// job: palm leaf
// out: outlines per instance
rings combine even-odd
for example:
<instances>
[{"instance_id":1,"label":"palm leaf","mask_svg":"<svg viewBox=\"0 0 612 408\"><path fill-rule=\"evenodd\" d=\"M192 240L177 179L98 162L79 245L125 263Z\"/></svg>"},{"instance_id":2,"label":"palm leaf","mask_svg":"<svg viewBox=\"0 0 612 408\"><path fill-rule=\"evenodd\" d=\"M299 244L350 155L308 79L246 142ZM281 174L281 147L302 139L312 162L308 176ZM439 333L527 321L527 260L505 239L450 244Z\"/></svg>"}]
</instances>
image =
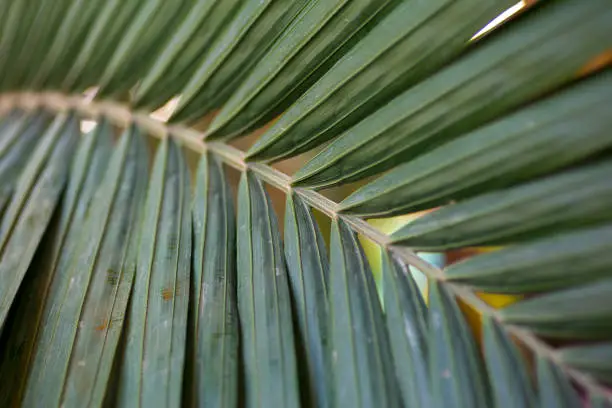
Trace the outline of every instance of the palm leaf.
<instances>
[{"instance_id":1,"label":"palm leaf","mask_svg":"<svg viewBox=\"0 0 612 408\"><path fill-rule=\"evenodd\" d=\"M427 315L427 310L421 294L410 274L405 269L405 265L397 262L385 252L383 257L384 307L385 305L386 320L397 379L403 396L403 400L407 406L421 406L426 407L432 405L431 384L429 377L429 370L427 354L427 332L428 328Z\"/></svg>"},{"instance_id":2,"label":"palm leaf","mask_svg":"<svg viewBox=\"0 0 612 408\"><path fill-rule=\"evenodd\" d=\"M484 321L484 352L485 360L490 376L492 389L496 407L505 408L526 408L536 406L536 397L529 375L516 346L509 337L497 323L489 318Z\"/></svg>"},{"instance_id":3,"label":"palm leaf","mask_svg":"<svg viewBox=\"0 0 612 408\"><path fill-rule=\"evenodd\" d=\"M68 176L69 160L76 145L77 138L76 117L72 114L58 117L40 140L30 160L19 177L14 194L5 211L0 227L0 328L4 325L8 312L44 232L50 220Z\"/></svg>"},{"instance_id":4,"label":"palm leaf","mask_svg":"<svg viewBox=\"0 0 612 408\"><path fill-rule=\"evenodd\" d=\"M186 81L192 76L196 68L195 63L201 59L203 53L234 14L241 0L199 0L194 2L191 10L187 13L180 26L165 45L139 85L135 97L136 103L142 106L157 106L171 98L179 90L186 85Z\"/></svg>"},{"instance_id":5,"label":"palm leaf","mask_svg":"<svg viewBox=\"0 0 612 408\"><path fill-rule=\"evenodd\" d=\"M552 293L542 295L516 303L503 309L501 314L505 322L522 325L530 328L535 332L550 337L589 339L609 338L612 332L612 326L609 321L612 314L612 305L606 299L612 294L612 281L608 278L597 282L579 286Z\"/></svg>"},{"instance_id":6,"label":"palm leaf","mask_svg":"<svg viewBox=\"0 0 612 408\"><path fill-rule=\"evenodd\" d=\"M458 61L403 93L377 111L368 119L347 130L297 172L292 179L295 186L325 187L362 179L393 167L450 140L570 81L584 64L612 46L612 40L609 35L610 11L606 0L585 2L546 2L536 10L485 41ZM508 65L509 60L521 62Z\"/></svg>"},{"instance_id":7,"label":"palm leaf","mask_svg":"<svg viewBox=\"0 0 612 408\"><path fill-rule=\"evenodd\" d=\"M348 1L343 0L313 1L308 4L278 39L268 53L262 57L262 63L258 64L225 104L210 126L208 138L225 138L246 132L264 124L286 108L296 97L322 74L324 68L338 58L341 49L353 42L352 37L358 36L358 32L389 1L369 0Z\"/></svg>"},{"instance_id":8,"label":"palm leaf","mask_svg":"<svg viewBox=\"0 0 612 408\"><path fill-rule=\"evenodd\" d=\"M78 230L71 231L66 241L68 258L58 260L55 276L49 290L49 305L45 309L39 334L38 345L32 358L32 366L23 400L24 406L36 406L43 398L48 406L80 406L90 404L97 406L101 404L109 377L129 292L135 259L128 248L136 219L135 211L138 203L138 184L146 170L142 142L139 135L131 132L125 134L110 161L110 166L90 203L82 220L87 239L83 239ZM91 391L85 394L79 391L84 387ZM84 194L92 194L85 189Z\"/></svg>"},{"instance_id":9,"label":"palm leaf","mask_svg":"<svg viewBox=\"0 0 612 408\"><path fill-rule=\"evenodd\" d=\"M510 1L492 1L484 5L480 2L437 0L424 2L405 1L400 3L312 87L307 91L248 152L252 159L279 159L301 153L332 138L378 108L421 79L432 73L463 50L468 39L489 20L509 5Z\"/></svg>"},{"instance_id":10,"label":"palm leaf","mask_svg":"<svg viewBox=\"0 0 612 408\"><path fill-rule=\"evenodd\" d=\"M183 90L179 105L173 116L173 120L178 121L192 120L200 117L225 101L236 88L238 83L262 56L265 52L294 18L311 0L299 0L295 1L285 0L272 1L268 0L245 0L241 8L237 11L235 16L211 47L213 51L199 64L197 69Z\"/></svg>"},{"instance_id":11,"label":"palm leaf","mask_svg":"<svg viewBox=\"0 0 612 408\"><path fill-rule=\"evenodd\" d=\"M359 189L341 203L343 212L367 215L390 215L426 209L501 188L552 172L609 148L611 142L605 129L610 126L610 117L605 111L606 102L611 98L607 89L612 85L612 72L608 72L583 81L513 114L467 134L428 153L406 162L373 182ZM562 137L563 143L554 143Z\"/></svg>"},{"instance_id":12,"label":"palm leaf","mask_svg":"<svg viewBox=\"0 0 612 408\"><path fill-rule=\"evenodd\" d=\"M269 199L260 181L248 172L241 177L238 200L238 232L237 243L238 305L240 317L245 383L245 405L249 407L260 407L277 406L292 407L299 406L299 394L288 285L283 255L281 248L276 218L270 207Z\"/></svg>"},{"instance_id":13,"label":"palm leaf","mask_svg":"<svg viewBox=\"0 0 612 408\"><path fill-rule=\"evenodd\" d=\"M238 366L239 354L238 343L239 339L236 297L236 255L234 207L229 186L220 163L214 158L204 154L200 160L193 210L194 244L193 260L191 320L188 344L192 342L193 369L191 391L194 405L229 407L236 407L237 399Z\"/></svg>"},{"instance_id":14,"label":"palm leaf","mask_svg":"<svg viewBox=\"0 0 612 408\"><path fill-rule=\"evenodd\" d=\"M580 345L565 348L560 351L560 357L563 362L569 365L583 370L608 383L612 382L612 343L607 342L605 343Z\"/></svg>"},{"instance_id":15,"label":"palm leaf","mask_svg":"<svg viewBox=\"0 0 612 408\"><path fill-rule=\"evenodd\" d=\"M0 3L0 266L0 366L0 401L9 406L418 406L431 407L580 406L579 394L597 408L609 405L610 294L610 158L609 115L612 12L606 0L595 0L515 1L415 0L176 0L18 0ZM239 183L235 173L224 174L223 162L241 173L236 223L231 190ZM505 245L459 262L455 260L476 245ZM451 251L445 266L414 250ZM315 189L354 182L362 183L321 195ZM152 175L146 186L149 148L157 153ZM221 141L255 132L250 138L235 142L248 153ZM98 128L77 144L78 126ZM114 126L125 132L110 156ZM514 303L481 290L515 294ZM366 222L364 216L407 216ZM145 143L141 133L160 138L159 143ZM261 162L291 158L273 168ZM499 27L494 26L520 9L520 13ZM414 210L431 212L415 220Z\"/></svg>"},{"instance_id":16,"label":"palm leaf","mask_svg":"<svg viewBox=\"0 0 612 408\"><path fill-rule=\"evenodd\" d=\"M515 246L507 247L501 250L477 256L460 263L452 265L444 271L450 280L463 281L487 291L511 293L521 293L538 292L567 287L610 276L612 240L612 226L608 224L594 228L581 230Z\"/></svg>"},{"instance_id":17,"label":"palm leaf","mask_svg":"<svg viewBox=\"0 0 612 408\"><path fill-rule=\"evenodd\" d=\"M537 380L541 391L539 401L541 407L546 408L550 407L571 408L580 406L579 397L563 373L561 372L547 360L539 359L537 363Z\"/></svg>"},{"instance_id":18,"label":"palm leaf","mask_svg":"<svg viewBox=\"0 0 612 408\"><path fill-rule=\"evenodd\" d=\"M334 406L344 405L357 407L376 406L394 407L399 405L401 400L395 383L388 336L384 328L383 314L371 272L355 235L341 220L332 225L330 269L330 298L333 382L334 386Z\"/></svg>"},{"instance_id":19,"label":"palm leaf","mask_svg":"<svg viewBox=\"0 0 612 408\"><path fill-rule=\"evenodd\" d=\"M69 281L67 266L75 249L80 225L85 219L86 212L94 195L95 190L102 178L107 161L110 155L111 141L109 128L107 122L102 122L98 126L95 133L84 137L80 143L71 169L64 200L56 217L55 224L45 237L36 259L31 265L17 302L14 306L12 325L5 329L9 334L4 347L10 358L4 359L0 368L0 380L5 385L0 393L0 406L17 406L23 394L31 368L38 358L40 347L54 327L51 318L53 311L61 302L65 288Z\"/></svg>"},{"instance_id":20,"label":"palm leaf","mask_svg":"<svg viewBox=\"0 0 612 408\"><path fill-rule=\"evenodd\" d=\"M430 288L429 327L429 351L428 355L433 406L440 406L449 405L455 407L491 407L489 384L484 374L484 370L474 340L468 330L467 325L457 305L444 288L437 284Z\"/></svg>"},{"instance_id":21,"label":"palm leaf","mask_svg":"<svg viewBox=\"0 0 612 408\"><path fill-rule=\"evenodd\" d=\"M168 138L163 141L156 155L144 211L138 246L138 264L135 272L132 297L127 317L126 340L120 372L117 405L125 407L156 406L176 406L180 403L187 324L187 311L190 286L189 277L191 253L190 180L180 148L172 139Z\"/></svg>"},{"instance_id":22,"label":"palm leaf","mask_svg":"<svg viewBox=\"0 0 612 408\"><path fill-rule=\"evenodd\" d=\"M292 298L296 316L298 334L296 343L297 353L303 352L303 356L297 355L305 362L303 370L307 386L302 385L305 404L327 407L331 405L332 389L329 323L329 262L324 240L316 221L303 200L297 194L287 196L285 219L285 254Z\"/></svg>"}]
</instances>

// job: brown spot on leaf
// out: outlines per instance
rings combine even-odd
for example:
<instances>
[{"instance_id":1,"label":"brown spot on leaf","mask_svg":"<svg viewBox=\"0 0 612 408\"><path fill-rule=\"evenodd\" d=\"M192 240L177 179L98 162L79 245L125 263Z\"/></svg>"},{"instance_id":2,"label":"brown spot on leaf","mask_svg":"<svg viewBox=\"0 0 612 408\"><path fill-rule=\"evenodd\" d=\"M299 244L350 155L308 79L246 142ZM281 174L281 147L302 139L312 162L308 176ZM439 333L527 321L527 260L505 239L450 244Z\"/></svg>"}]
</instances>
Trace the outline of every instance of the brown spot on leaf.
<instances>
[{"instance_id":1,"label":"brown spot on leaf","mask_svg":"<svg viewBox=\"0 0 612 408\"><path fill-rule=\"evenodd\" d=\"M172 299L173 297L173 289L171 288L165 288L161 290L161 295L164 301L168 301Z\"/></svg>"},{"instance_id":2,"label":"brown spot on leaf","mask_svg":"<svg viewBox=\"0 0 612 408\"><path fill-rule=\"evenodd\" d=\"M109 327L109 323L108 319L104 319L102 322L102 323L95 327L95 330L98 331L104 331Z\"/></svg>"}]
</instances>

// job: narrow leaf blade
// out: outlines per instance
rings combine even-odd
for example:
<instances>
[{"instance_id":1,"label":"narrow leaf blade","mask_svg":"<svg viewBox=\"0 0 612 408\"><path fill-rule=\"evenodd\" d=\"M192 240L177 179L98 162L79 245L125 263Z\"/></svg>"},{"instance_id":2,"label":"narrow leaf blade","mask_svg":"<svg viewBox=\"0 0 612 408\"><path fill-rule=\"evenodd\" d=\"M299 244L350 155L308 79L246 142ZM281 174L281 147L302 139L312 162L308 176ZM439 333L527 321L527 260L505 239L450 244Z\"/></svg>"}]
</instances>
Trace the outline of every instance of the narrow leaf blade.
<instances>
[{"instance_id":1,"label":"narrow leaf blade","mask_svg":"<svg viewBox=\"0 0 612 408\"><path fill-rule=\"evenodd\" d=\"M502 408L528 408L536 406L536 395L534 391L526 364L516 345L500 325L490 318L485 318L484 323L484 360L488 370L495 407Z\"/></svg>"},{"instance_id":2,"label":"narrow leaf blade","mask_svg":"<svg viewBox=\"0 0 612 408\"><path fill-rule=\"evenodd\" d=\"M192 343L192 354L196 357L193 365L191 402L196 406L235 407L237 403L238 391L239 336L236 297L236 224L232 194L221 164L210 155L202 155L198 169L195 197L193 208L194 241L191 313L193 317L190 323L190 337L187 344Z\"/></svg>"},{"instance_id":3,"label":"narrow leaf blade","mask_svg":"<svg viewBox=\"0 0 612 408\"><path fill-rule=\"evenodd\" d=\"M429 380L429 371L427 353L427 336L428 330L427 309L419 289L413 279L411 273L406 266L395 261L389 253L385 252L382 259L383 264L384 299L387 329L389 335L396 375L406 406L425 407L431 406L432 402L431 390Z\"/></svg>"},{"instance_id":4,"label":"narrow leaf blade","mask_svg":"<svg viewBox=\"0 0 612 408\"><path fill-rule=\"evenodd\" d=\"M395 407L400 405L401 401L400 391L396 388L388 335L385 326L383 314L373 277L355 233L341 220L335 220L332 225L330 271L330 294L332 353L332 368L334 379L334 406L368 407L373 406Z\"/></svg>"},{"instance_id":5,"label":"narrow leaf blade","mask_svg":"<svg viewBox=\"0 0 612 408\"><path fill-rule=\"evenodd\" d=\"M117 403L118 407L179 406L181 399L182 383L187 325L192 244L191 239L190 186L189 175L180 147L170 138L166 138L158 148L148 189L140 236L137 265L126 330L126 343L120 369Z\"/></svg>"},{"instance_id":6,"label":"narrow leaf blade","mask_svg":"<svg viewBox=\"0 0 612 408\"><path fill-rule=\"evenodd\" d=\"M285 267L276 218L271 208L271 204L261 182L249 171L242 175L239 188L238 203L237 267L238 281L238 304L240 319L244 369L245 369L245 404L249 407L270 407L274 406L293 407L299 406L299 394L289 291Z\"/></svg>"},{"instance_id":7,"label":"narrow leaf blade","mask_svg":"<svg viewBox=\"0 0 612 408\"><path fill-rule=\"evenodd\" d=\"M309 208L296 193L287 196L285 216L285 244L284 248L294 309L297 319L296 333L298 333L296 344L299 362L298 367L305 375L305 381L302 381L303 404L324 407L331 406L332 389L331 384L331 357L329 343L329 312L328 289L329 262L324 240L314 217Z\"/></svg>"}]
</instances>

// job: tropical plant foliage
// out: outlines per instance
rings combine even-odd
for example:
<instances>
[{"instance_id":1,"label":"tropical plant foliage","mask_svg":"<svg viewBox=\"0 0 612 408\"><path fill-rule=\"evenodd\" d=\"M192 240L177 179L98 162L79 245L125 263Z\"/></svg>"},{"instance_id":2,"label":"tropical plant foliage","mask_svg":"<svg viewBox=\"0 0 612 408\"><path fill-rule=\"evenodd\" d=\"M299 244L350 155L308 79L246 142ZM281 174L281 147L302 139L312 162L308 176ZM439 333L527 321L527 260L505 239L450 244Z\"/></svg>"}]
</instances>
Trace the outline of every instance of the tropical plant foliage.
<instances>
[{"instance_id":1,"label":"tropical plant foliage","mask_svg":"<svg viewBox=\"0 0 612 408\"><path fill-rule=\"evenodd\" d=\"M612 298L612 69L612 3L608 0L549 0L536 2L492 32L473 36L515 2L510 0L2 0L0 4L0 407L300 407L451 407L456 408L611 407L612 401ZM423 260L414 251L446 251L476 246L497 248L442 269ZM388 236L372 227L364 218L393 216L434 209ZM357 234L380 246L383 276L377 283ZM480 298L481 291L519 295L520 301L497 310ZM309 158L294 174L285 174L268 164L304 154ZM268 186L287 196L282 230ZM351 194L336 203L317 189L345 185ZM255 140L245 152L227 143L257 130ZM409 267L417 268L430 279L426 294L416 285ZM466 309L481 313L482 336L466 318ZM169 120L157 120L154 112L173 100ZM331 233L323 233L321 213L331 219ZM226 167L240 171L239 184ZM96 126L89 133L81 130L86 122Z\"/></svg>"}]
</instances>

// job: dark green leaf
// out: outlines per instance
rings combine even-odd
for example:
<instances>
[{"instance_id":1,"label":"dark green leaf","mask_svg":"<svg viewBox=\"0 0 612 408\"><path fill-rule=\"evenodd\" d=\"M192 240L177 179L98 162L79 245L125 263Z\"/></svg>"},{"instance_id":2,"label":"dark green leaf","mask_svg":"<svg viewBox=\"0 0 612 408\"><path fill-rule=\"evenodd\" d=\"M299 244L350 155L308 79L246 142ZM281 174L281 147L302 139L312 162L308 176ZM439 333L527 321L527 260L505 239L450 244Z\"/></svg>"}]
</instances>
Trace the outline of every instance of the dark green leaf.
<instances>
[{"instance_id":1,"label":"dark green leaf","mask_svg":"<svg viewBox=\"0 0 612 408\"><path fill-rule=\"evenodd\" d=\"M393 241L415 248L431 250L439 250L472 245L494 245L505 244L600 223L612 220L612 184L609 179L612 172L612 160L599 164L570 171L505 190L487 194L456 204L447 206L419 218L403 227L393 234Z\"/></svg>"},{"instance_id":2,"label":"dark green leaf","mask_svg":"<svg viewBox=\"0 0 612 408\"><path fill-rule=\"evenodd\" d=\"M564 363L591 374L597 378L608 383L612 383L612 342L588 344L563 348L559 353L561 359Z\"/></svg>"},{"instance_id":3,"label":"dark green leaf","mask_svg":"<svg viewBox=\"0 0 612 408\"><path fill-rule=\"evenodd\" d=\"M295 174L293 184L297 186L324 187L358 180L381 172L403 163L508 112L526 102L553 90L573 79L582 67L612 46L612 37L608 29L612 23L612 12L608 0L569 0L545 2L485 41L462 58L438 73L401 94L365 120L348 130L305 165Z\"/></svg>"},{"instance_id":4,"label":"dark green leaf","mask_svg":"<svg viewBox=\"0 0 612 408\"><path fill-rule=\"evenodd\" d=\"M155 159L146 199L138 252L138 260L125 335L126 343L120 371L117 406L130 408L155 406L160 407L177 407L180 403L187 327L192 243L191 245L190 178L180 147L170 138L166 138L159 147Z\"/></svg>"},{"instance_id":5,"label":"dark green leaf","mask_svg":"<svg viewBox=\"0 0 612 408\"><path fill-rule=\"evenodd\" d=\"M310 2L276 41L273 47L263 56L261 61L245 79L232 95L215 118L206 135L210 138L227 138L248 132L272 119L298 98L305 89L323 74L325 69L341 56L342 46L354 41L352 37L387 4L390 0L325 0Z\"/></svg>"},{"instance_id":6,"label":"dark green leaf","mask_svg":"<svg viewBox=\"0 0 612 408\"><path fill-rule=\"evenodd\" d=\"M38 58L46 53L48 45L47 41L57 32L61 24L64 12L71 0L59 0L51 2L39 2L35 5L28 1L11 1L12 5L8 19L21 27L27 27L27 29L22 29L17 38L11 38L8 43L11 44L10 52L6 53L0 50L4 60L10 61L10 68L1 69L2 75L0 87L12 89L28 86L28 74L40 68Z\"/></svg>"},{"instance_id":7,"label":"dark green leaf","mask_svg":"<svg viewBox=\"0 0 612 408\"><path fill-rule=\"evenodd\" d=\"M238 304L240 320L244 370L245 370L245 407L299 407L299 394L289 292L285 267L276 218L269 199L260 181L251 172L245 172L242 176L239 188L237 244Z\"/></svg>"},{"instance_id":8,"label":"dark green leaf","mask_svg":"<svg viewBox=\"0 0 612 408\"><path fill-rule=\"evenodd\" d=\"M432 399L429 382L430 378L427 357L427 310L421 294L408 268L392 259L390 254L385 252L382 259L384 290L384 299L387 329L389 333L391 347L397 380L402 393L405 406L410 407L431 407Z\"/></svg>"},{"instance_id":9,"label":"dark green leaf","mask_svg":"<svg viewBox=\"0 0 612 408\"><path fill-rule=\"evenodd\" d=\"M71 171L65 194L55 221L48 231L39 250L38 259L33 262L18 295L17 302L14 307L12 326L6 327L8 338L5 348L6 352L0 366L0 381L3 385L0 389L0 406L7 407L18 406L23 394L35 352L39 343L49 333L44 324L48 319L52 309L59 306L63 301L63 294L58 289L62 281L68 282L63 274L80 238L80 233L88 206L108 164L111 148L111 137L107 124L100 123L95 133L82 137Z\"/></svg>"},{"instance_id":10,"label":"dark green leaf","mask_svg":"<svg viewBox=\"0 0 612 408\"><path fill-rule=\"evenodd\" d=\"M601 281L535 297L515 303L505 308L500 311L504 322L524 326L537 333L547 337L583 339L607 339L612 338L612 303L609 299L612 295L612 279Z\"/></svg>"},{"instance_id":11,"label":"dark green leaf","mask_svg":"<svg viewBox=\"0 0 612 408\"><path fill-rule=\"evenodd\" d=\"M285 216L285 253L290 286L297 323L297 337L298 369L304 372L305 378L302 382L302 393L304 404L323 408L331 406L332 390L331 366L329 342L329 313L328 290L329 261L324 241L318 226L310 210L300 197L294 193L290 193L287 197Z\"/></svg>"},{"instance_id":12,"label":"dark green leaf","mask_svg":"<svg viewBox=\"0 0 612 408\"><path fill-rule=\"evenodd\" d=\"M74 61L86 38L100 10L100 3L89 0L73 0L66 3L63 18L55 36L49 38L49 42L45 42L45 52L39 56L41 63L33 65L30 76L33 88L60 86L61 78L66 74L69 67ZM53 5L58 8L57 4Z\"/></svg>"},{"instance_id":13,"label":"dark green leaf","mask_svg":"<svg viewBox=\"0 0 612 408\"><path fill-rule=\"evenodd\" d=\"M193 371L191 403L195 406L236 407L238 394L238 366L239 356L238 343L239 339L236 297L236 244L235 239L236 227L232 194L221 164L211 156L205 154L201 157L198 172L193 213L194 240L191 315L189 343L193 342L194 363Z\"/></svg>"},{"instance_id":14,"label":"dark green leaf","mask_svg":"<svg viewBox=\"0 0 612 408\"><path fill-rule=\"evenodd\" d=\"M612 100L612 95L608 90L612 85L612 70L583 81L507 117L501 119L405 163L354 193L341 203L344 212L366 215L388 215L418 211L445 204L452 200L469 197L535 177L579 161L612 146L612 137L608 130L612 124L612 118L605 109Z\"/></svg>"},{"instance_id":15,"label":"dark green leaf","mask_svg":"<svg viewBox=\"0 0 612 408\"><path fill-rule=\"evenodd\" d=\"M230 20L242 0L196 0L191 7L191 11L187 13L180 25L169 39L138 87L135 97L135 101L138 106L156 106L169 99L181 90L185 85L197 67L197 63L205 56L211 42L219 32Z\"/></svg>"},{"instance_id":16,"label":"dark green leaf","mask_svg":"<svg viewBox=\"0 0 612 408\"><path fill-rule=\"evenodd\" d=\"M192 0L148 0L140 3L135 14L125 28L120 40L114 47L112 56L104 65L104 70L101 78L99 95L104 97L131 89L156 59L160 50L160 45L167 41L168 32L181 23L190 10L189 4Z\"/></svg>"},{"instance_id":17,"label":"dark green leaf","mask_svg":"<svg viewBox=\"0 0 612 408\"><path fill-rule=\"evenodd\" d=\"M575 390L565 375L559 369L549 361L539 357L537 364L537 375L539 392L540 396L539 401L541 408L576 408L581 406L580 399Z\"/></svg>"},{"instance_id":18,"label":"dark green leaf","mask_svg":"<svg viewBox=\"0 0 612 408\"><path fill-rule=\"evenodd\" d=\"M538 292L558 288L568 287L611 275L612 267L612 225L608 225L549 237L537 241L504 248L500 250L479 255L449 266L445 272L449 279L467 283L485 291L511 293Z\"/></svg>"},{"instance_id":19,"label":"dark green leaf","mask_svg":"<svg viewBox=\"0 0 612 408\"><path fill-rule=\"evenodd\" d=\"M476 345L465 319L456 302L442 285L436 282L430 285L429 304L429 365L433 406L437 407L460 408L487 408L491 407L489 386Z\"/></svg>"},{"instance_id":20,"label":"dark green leaf","mask_svg":"<svg viewBox=\"0 0 612 408\"><path fill-rule=\"evenodd\" d=\"M15 192L5 211L0 226L0 330L4 324L6 317L20 285L53 213L68 176L71 158L77 143L79 134L77 118L73 113L58 116L51 127L42 136L30 158L17 180Z\"/></svg>"},{"instance_id":21,"label":"dark green leaf","mask_svg":"<svg viewBox=\"0 0 612 408\"><path fill-rule=\"evenodd\" d=\"M511 4L513 0L497 0L484 3L477 0L430 0L426 1L402 1L352 49L297 101L249 151L250 159L279 159L299 154L332 138L356 123L382 106L405 89L434 72L464 49L468 40L476 31Z\"/></svg>"},{"instance_id":22,"label":"dark green leaf","mask_svg":"<svg viewBox=\"0 0 612 408\"><path fill-rule=\"evenodd\" d=\"M49 303L44 312L24 399L24 407L37 407L42 399L48 407L67 407L100 406L104 397L121 330L135 265L135 246L137 238L138 205L142 202L146 180L146 147L137 131L133 128L125 134L109 162L105 164L107 170L86 211L84 223L68 237L67 245L71 246L65 259L61 259L48 295Z\"/></svg>"},{"instance_id":23,"label":"dark green leaf","mask_svg":"<svg viewBox=\"0 0 612 408\"><path fill-rule=\"evenodd\" d=\"M97 12L95 20L91 25L89 32L84 37L83 44L79 49L75 49L74 59L69 60L69 64L56 68L59 83L61 81L63 89L81 89L91 86L98 86L104 70L117 48L117 44L122 40L126 30L134 19L142 0L107 0L96 4Z\"/></svg>"},{"instance_id":24,"label":"dark green leaf","mask_svg":"<svg viewBox=\"0 0 612 408\"><path fill-rule=\"evenodd\" d=\"M356 236L341 219L332 223L330 278L330 288L329 292L331 316L332 364L334 391L334 406L367 407L395 407L401 404L401 395L396 383L388 335L386 331L384 319L373 276Z\"/></svg>"},{"instance_id":25,"label":"dark green leaf","mask_svg":"<svg viewBox=\"0 0 612 408\"><path fill-rule=\"evenodd\" d=\"M305 5L314 0L246 0L233 19L211 45L211 51L200 64L190 80L182 91L179 105L172 117L172 121L194 121L226 101L247 74Z\"/></svg>"},{"instance_id":26,"label":"dark green leaf","mask_svg":"<svg viewBox=\"0 0 612 408\"><path fill-rule=\"evenodd\" d=\"M43 111L38 111L32 114L25 114L22 112L16 112L6 118L0 131L0 199L3 201L8 201L18 180L19 176L21 172L28 162L28 159L35 148L37 142L48 126L50 117L49 114Z\"/></svg>"},{"instance_id":27,"label":"dark green leaf","mask_svg":"<svg viewBox=\"0 0 612 408\"><path fill-rule=\"evenodd\" d=\"M484 329L484 360L488 370L495 407L500 408L530 408L536 406L536 397L525 361L515 344L498 323L489 318L485 318L483 323Z\"/></svg>"},{"instance_id":28,"label":"dark green leaf","mask_svg":"<svg viewBox=\"0 0 612 408\"><path fill-rule=\"evenodd\" d=\"M612 408L612 402L609 397L604 396L602 395L598 395L593 393L590 397L590 408Z\"/></svg>"}]
</instances>

